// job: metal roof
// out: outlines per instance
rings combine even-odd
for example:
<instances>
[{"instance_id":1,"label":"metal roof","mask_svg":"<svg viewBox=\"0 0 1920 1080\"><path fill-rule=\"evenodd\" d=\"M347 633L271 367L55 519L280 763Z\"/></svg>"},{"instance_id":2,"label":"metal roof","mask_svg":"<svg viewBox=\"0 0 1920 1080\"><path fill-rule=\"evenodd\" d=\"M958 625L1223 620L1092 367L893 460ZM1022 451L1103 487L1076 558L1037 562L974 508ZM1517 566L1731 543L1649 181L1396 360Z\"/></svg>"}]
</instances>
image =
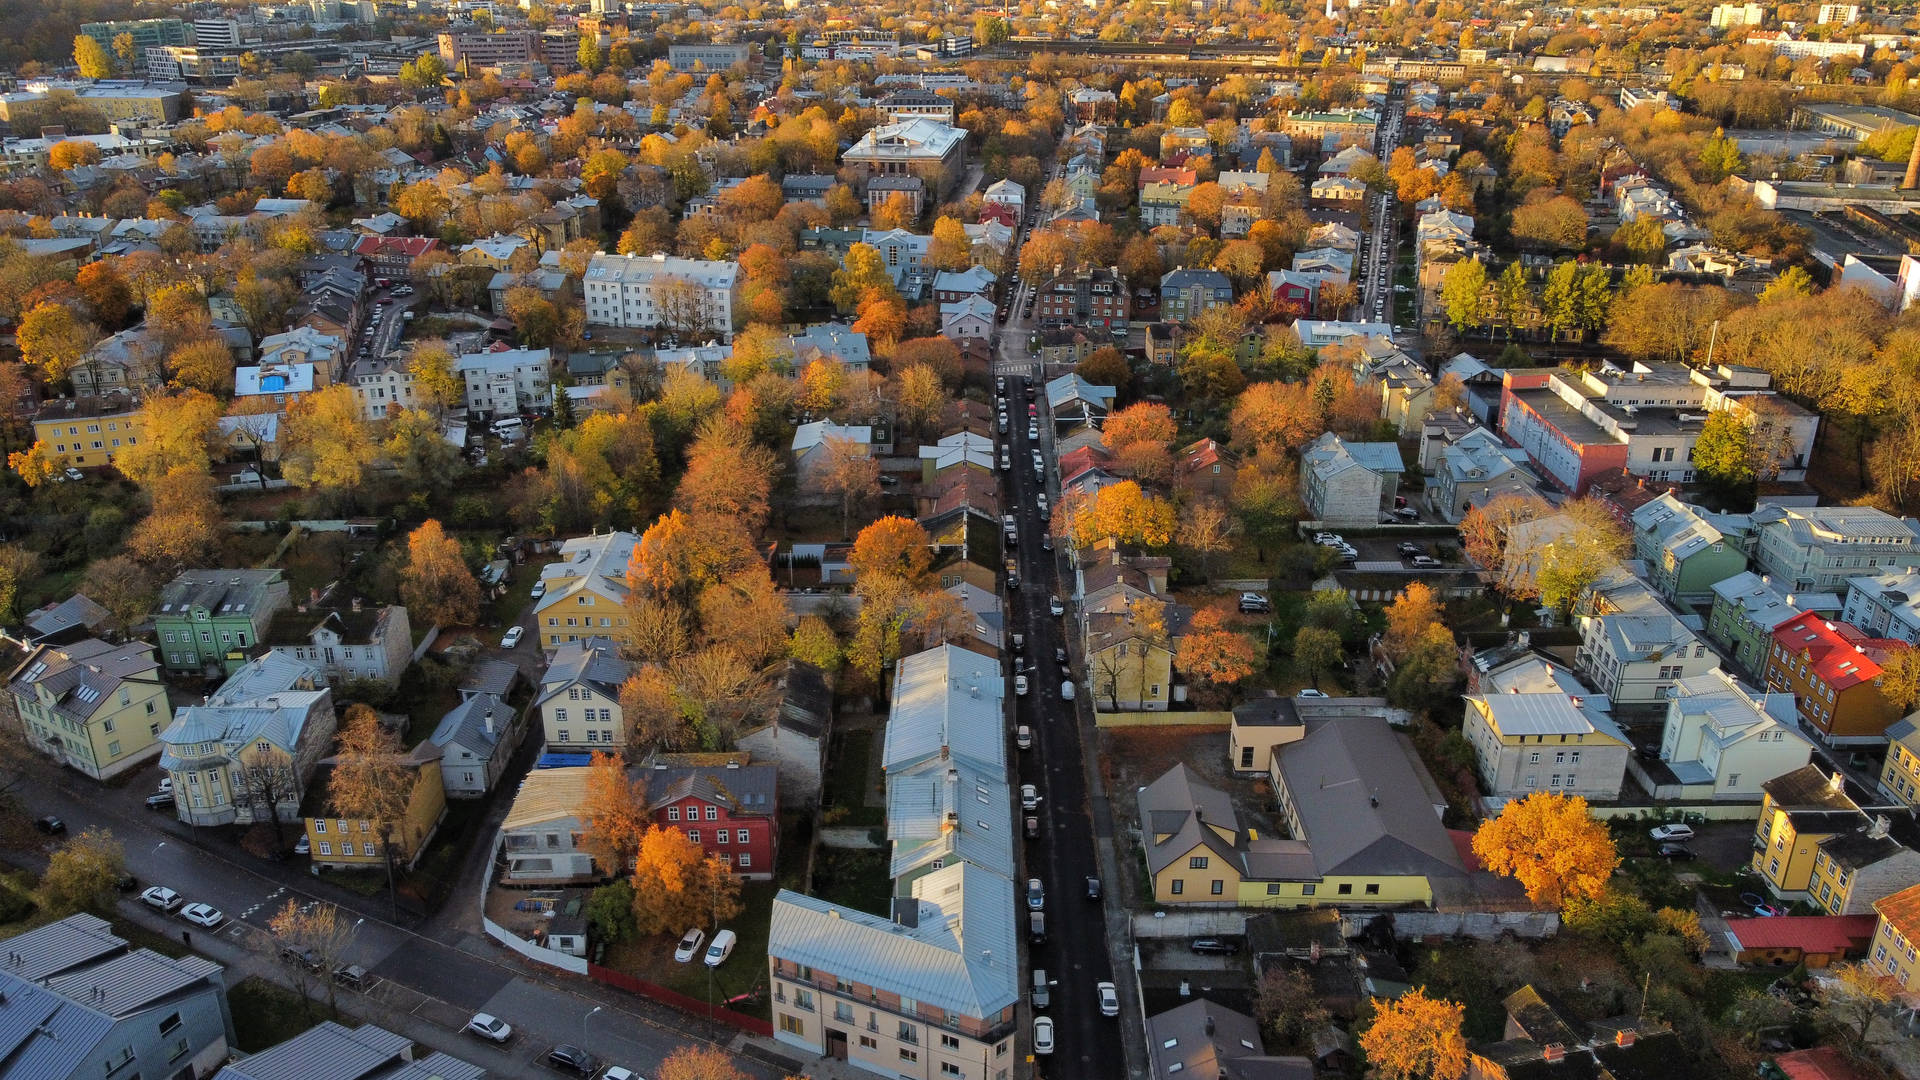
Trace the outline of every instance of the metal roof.
<instances>
[{"instance_id":1,"label":"metal roof","mask_svg":"<svg viewBox=\"0 0 1920 1080\"><path fill-rule=\"evenodd\" d=\"M482 1080L487 1070L438 1051L416 1061L407 1061L415 1046L408 1038L370 1024L352 1030L329 1020L290 1039L223 1068L214 1080L439 1080Z\"/></svg>"},{"instance_id":2,"label":"metal roof","mask_svg":"<svg viewBox=\"0 0 1920 1080\"><path fill-rule=\"evenodd\" d=\"M883 769L890 775L931 759L951 757L965 759L984 772L1005 775L1006 749L1001 703L1006 685L998 660L949 644L944 645L902 659L897 665L893 704L885 734Z\"/></svg>"},{"instance_id":3,"label":"metal roof","mask_svg":"<svg viewBox=\"0 0 1920 1080\"><path fill-rule=\"evenodd\" d=\"M1434 806L1433 783L1385 721L1376 717L1353 717L1320 726L1301 741L1277 749L1274 768L1283 782L1322 875L1397 875L1460 876L1465 870Z\"/></svg>"}]
</instances>

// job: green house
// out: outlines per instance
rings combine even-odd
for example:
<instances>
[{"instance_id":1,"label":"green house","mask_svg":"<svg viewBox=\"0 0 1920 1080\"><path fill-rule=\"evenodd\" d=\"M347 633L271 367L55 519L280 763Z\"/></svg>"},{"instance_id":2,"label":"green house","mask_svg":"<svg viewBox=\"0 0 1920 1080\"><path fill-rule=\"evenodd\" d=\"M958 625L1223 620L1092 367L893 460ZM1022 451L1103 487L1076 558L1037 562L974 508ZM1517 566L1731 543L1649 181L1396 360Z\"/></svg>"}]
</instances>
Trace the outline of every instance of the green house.
<instances>
[{"instance_id":1,"label":"green house","mask_svg":"<svg viewBox=\"0 0 1920 1080\"><path fill-rule=\"evenodd\" d=\"M246 662L248 652L262 645L274 616L287 605L289 588L280 569L254 570L203 569L184 571L161 591L154 614L154 627L163 665L169 673L201 673L213 677L230 675Z\"/></svg>"},{"instance_id":2,"label":"green house","mask_svg":"<svg viewBox=\"0 0 1920 1080\"><path fill-rule=\"evenodd\" d=\"M1645 563L1647 582L1671 602L1704 610L1713 605L1715 584L1747 571L1748 556L1743 541L1751 523L1741 515L1711 515L1667 493L1649 502L1632 513L1632 527L1635 555Z\"/></svg>"}]
</instances>

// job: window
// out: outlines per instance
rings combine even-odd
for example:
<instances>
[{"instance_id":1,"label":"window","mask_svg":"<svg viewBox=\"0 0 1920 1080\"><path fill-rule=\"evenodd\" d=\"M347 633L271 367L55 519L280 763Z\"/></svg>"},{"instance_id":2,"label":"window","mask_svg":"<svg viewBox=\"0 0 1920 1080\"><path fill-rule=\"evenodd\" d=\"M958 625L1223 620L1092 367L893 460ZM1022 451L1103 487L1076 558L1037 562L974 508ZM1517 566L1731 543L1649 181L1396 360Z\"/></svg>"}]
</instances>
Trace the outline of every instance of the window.
<instances>
[{"instance_id":1,"label":"window","mask_svg":"<svg viewBox=\"0 0 1920 1080\"><path fill-rule=\"evenodd\" d=\"M750 835L749 830L743 828L736 830L735 842L741 844L745 844L750 842Z\"/></svg>"},{"instance_id":2,"label":"window","mask_svg":"<svg viewBox=\"0 0 1920 1080\"><path fill-rule=\"evenodd\" d=\"M780 1015L781 1027L784 1032L797 1035L803 1034L804 1028L803 1021L797 1017L784 1013ZM868 1041L863 1038L863 1045Z\"/></svg>"},{"instance_id":3,"label":"window","mask_svg":"<svg viewBox=\"0 0 1920 1080\"><path fill-rule=\"evenodd\" d=\"M1209 858L1207 856L1194 856L1189 858L1189 869L1208 869Z\"/></svg>"},{"instance_id":4,"label":"window","mask_svg":"<svg viewBox=\"0 0 1920 1080\"><path fill-rule=\"evenodd\" d=\"M321 841L318 846L319 850L322 855L329 855L333 854L331 842L325 841Z\"/></svg>"},{"instance_id":5,"label":"window","mask_svg":"<svg viewBox=\"0 0 1920 1080\"><path fill-rule=\"evenodd\" d=\"M871 1036L861 1035L859 1038L859 1043L862 1049L869 1050L877 1050L878 1046L877 1040Z\"/></svg>"},{"instance_id":6,"label":"window","mask_svg":"<svg viewBox=\"0 0 1920 1080\"><path fill-rule=\"evenodd\" d=\"M1370 883L1365 885L1364 890L1365 894L1371 896L1376 896L1380 894L1380 886L1376 883Z\"/></svg>"},{"instance_id":7,"label":"window","mask_svg":"<svg viewBox=\"0 0 1920 1080\"><path fill-rule=\"evenodd\" d=\"M675 822L679 821L679 806L669 806L667 809L667 817L669 821Z\"/></svg>"},{"instance_id":8,"label":"window","mask_svg":"<svg viewBox=\"0 0 1920 1080\"><path fill-rule=\"evenodd\" d=\"M689 830L687 835L690 842L697 845L701 843L701 832L698 830Z\"/></svg>"},{"instance_id":9,"label":"window","mask_svg":"<svg viewBox=\"0 0 1920 1080\"><path fill-rule=\"evenodd\" d=\"M1344 883L1337 886L1337 894L1343 896L1352 894L1352 884L1348 883Z\"/></svg>"},{"instance_id":10,"label":"window","mask_svg":"<svg viewBox=\"0 0 1920 1080\"><path fill-rule=\"evenodd\" d=\"M729 832L725 829L720 829L716 831L716 843L722 845L728 844L729 839Z\"/></svg>"},{"instance_id":11,"label":"window","mask_svg":"<svg viewBox=\"0 0 1920 1080\"><path fill-rule=\"evenodd\" d=\"M1528 764L1539 764L1541 760L1541 754L1538 752L1534 752L1529 754Z\"/></svg>"},{"instance_id":12,"label":"window","mask_svg":"<svg viewBox=\"0 0 1920 1080\"><path fill-rule=\"evenodd\" d=\"M1301 892L1301 896L1314 896L1317 891L1317 884L1308 883L1302 885Z\"/></svg>"},{"instance_id":13,"label":"window","mask_svg":"<svg viewBox=\"0 0 1920 1080\"><path fill-rule=\"evenodd\" d=\"M710 805L705 808L705 820L710 821L716 821L718 816L718 807Z\"/></svg>"},{"instance_id":14,"label":"window","mask_svg":"<svg viewBox=\"0 0 1920 1080\"><path fill-rule=\"evenodd\" d=\"M356 854L355 844L350 841L343 841L341 845L341 854L344 856L352 856Z\"/></svg>"},{"instance_id":15,"label":"window","mask_svg":"<svg viewBox=\"0 0 1920 1080\"><path fill-rule=\"evenodd\" d=\"M903 1048L899 1050L899 1057L901 1061L911 1063L916 1063L918 1059L917 1051Z\"/></svg>"},{"instance_id":16,"label":"window","mask_svg":"<svg viewBox=\"0 0 1920 1080\"><path fill-rule=\"evenodd\" d=\"M964 1073L957 1066L950 1062L943 1062L941 1066L941 1072L943 1076L954 1077L963 1077ZM957 1040L954 1047L957 1048Z\"/></svg>"},{"instance_id":17,"label":"window","mask_svg":"<svg viewBox=\"0 0 1920 1080\"><path fill-rule=\"evenodd\" d=\"M941 1041L941 1046L945 1049L956 1050L960 1049L960 1042L958 1038L954 1036L943 1033L940 1035Z\"/></svg>"},{"instance_id":18,"label":"window","mask_svg":"<svg viewBox=\"0 0 1920 1080\"><path fill-rule=\"evenodd\" d=\"M179 1012L174 1012L165 1018L159 1026L159 1033L163 1036L169 1035L180 1028L183 1024Z\"/></svg>"},{"instance_id":19,"label":"window","mask_svg":"<svg viewBox=\"0 0 1920 1080\"><path fill-rule=\"evenodd\" d=\"M1253 766L1254 747L1243 747L1241 750L1239 768L1243 769L1251 769Z\"/></svg>"},{"instance_id":20,"label":"window","mask_svg":"<svg viewBox=\"0 0 1920 1080\"><path fill-rule=\"evenodd\" d=\"M567 710L563 707L559 707L555 709L555 720L558 722L568 722Z\"/></svg>"},{"instance_id":21,"label":"window","mask_svg":"<svg viewBox=\"0 0 1920 1080\"><path fill-rule=\"evenodd\" d=\"M1211 890L1212 895L1218 896L1224 894L1224 881L1221 879L1214 879L1211 883Z\"/></svg>"},{"instance_id":22,"label":"window","mask_svg":"<svg viewBox=\"0 0 1920 1080\"><path fill-rule=\"evenodd\" d=\"M740 852L736 857L737 866L744 869L750 867L750 854L746 852Z\"/></svg>"},{"instance_id":23,"label":"window","mask_svg":"<svg viewBox=\"0 0 1920 1080\"><path fill-rule=\"evenodd\" d=\"M1184 891L1184 881L1176 878L1171 883L1171 895L1182 895Z\"/></svg>"},{"instance_id":24,"label":"window","mask_svg":"<svg viewBox=\"0 0 1920 1080\"><path fill-rule=\"evenodd\" d=\"M314 823L314 829L317 834L326 834L328 822L323 819L316 819ZM197 775L195 779L197 783Z\"/></svg>"}]
</instances>

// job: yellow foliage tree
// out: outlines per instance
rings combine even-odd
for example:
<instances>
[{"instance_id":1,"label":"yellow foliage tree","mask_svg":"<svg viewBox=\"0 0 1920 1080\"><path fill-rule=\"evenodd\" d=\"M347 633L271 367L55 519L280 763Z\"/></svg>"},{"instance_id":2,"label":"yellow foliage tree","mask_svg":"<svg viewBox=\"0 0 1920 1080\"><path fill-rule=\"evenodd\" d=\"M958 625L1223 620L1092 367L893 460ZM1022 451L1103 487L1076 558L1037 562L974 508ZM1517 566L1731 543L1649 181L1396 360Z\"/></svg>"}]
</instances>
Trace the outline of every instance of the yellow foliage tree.
<instances>
[{"instance_id":1,"label":"yellow foliage tree","mask_svg":"<svg viewBox=\"0 0 1920 1080\"><path fill-rule=\"evenodd\" d=\"M649 824L644 784L628 775L624 760L616 755L595 752L587 776L582 818L584 825L582 844L591 854L604 872L611 875L623 874L636 857Z\"/></svg>"},{"instance_id":2,"label":"yellow foliage tree","mask_svg":"<svg viewBox=\"0 0 1920 1080\"><path fill-rule=\"evenodd\" d=\"M8 464L30 488L35 488L49 481L59 469L55 456L48 444L37 440L27 450L13 452L8 455Z\"/></svg>"},{"instance_id":3,"label":"yellow foliage tree","mask_svg":"<svg viewBox=\"0 0 1920 1080\"><path fill-rule=\"evenodd\" d=\"M151 488L164 476L176 472L209 473L222 410L219 401L205 391L190 389L170 394L149 396L143 408L141 440L120 450L114 457L115 466L126 476L142 486Z\"/></svg>"},{"instance_id":4,"label":"yellow foliage tree","mask_svg":"<svg viewBox=\"0 0 1920 1080\"><path fill-rule=\"evenodd\" d=\"M457 541L447 536L438 520L428 519L410 533L408 540L409 559L402 575L402 593L410 610L425 623L435 623L445 626L470 624L478 617L480 598L478 585L466 563Z\"/></svg>"},{"instance_id":5,"label":"yellow foliage tree","mask_svg":"<svg viewBox=\"0 0 1920 1080\"><path fill-rule=\"evenodd\" d=\"M363 419L353 386L337 382L303 397L289 405L283 441L282 464L284 477L296 487L350 488L360 483L367 469L380 459L380 445Z\"/></svg>"},{"instance_id":6,"label":"yellow foliage tree","mask_svg":"<svg viewBox=\"0 0 1920 1080\"><path fill-rule=\"evenodd\" d=\"M1517 879L1533 902L1560 906L1572 897L1589 898L1599 895L1620 860L1607 828L1592 817L1585 798L1538 791L1526 798L1508 802L1497 817L1481 824L1472 841L1473 853L1489 871Z\"/></svg>"},{"instance_id":7,"label":"yellow foliage tree","mask_svg":"<svg viewBox=\"0 0 1920 1080\"><path fill-rule=\"evenodd\" d=\"M1177 510L1168 500L1148 494L1134 481L1127 480L1101 488L1091 499L1076 505L1068 515L1070 537L1076 548L1085 549L1104 539L1161 549L1172 543L1178 522Z\"/></svg>"},{"instance_id":8,"label":"yellow foliage tree","mask_svg":"<svg viewBox=\"0 0 1920 1080\"><path fill-rule=\"evenodd\" d=\"M1358 1040L1367 1060L1380 1080L1459 1080L1467 1071L1468 1051L1461 1029L1465 1006L1427 996L1423 990L1417 988L1393 1001L1375 999L1375 1019Z\"/></svg>"}]
</instances>

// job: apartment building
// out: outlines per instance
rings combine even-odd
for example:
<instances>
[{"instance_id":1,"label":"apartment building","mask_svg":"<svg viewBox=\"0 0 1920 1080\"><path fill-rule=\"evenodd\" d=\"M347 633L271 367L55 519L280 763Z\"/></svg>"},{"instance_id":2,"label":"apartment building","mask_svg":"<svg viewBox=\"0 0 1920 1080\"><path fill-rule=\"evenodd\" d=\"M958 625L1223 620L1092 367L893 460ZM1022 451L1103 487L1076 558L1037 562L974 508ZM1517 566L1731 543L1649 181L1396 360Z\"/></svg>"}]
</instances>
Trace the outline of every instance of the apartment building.
<instances>
[{"instance_id":1,"label":"apartment building","mask_svg":"<svg viewBox=\"0 0 1920 1080\"><path fill-rule=\"evenodd\" d=\"M710 71L726 71L735 65L747 62L750 55L750 45L743 43L708 43L669 44L668 60L674 71L682 72L699 70Z\"/></svg>"},{"instance_id":2,"label":"apartment building","mask_svg":"<svg viewBox=\"0 0 1920 1080\"><path fill-rule=\"evenodd\" d=\"M540 576L546 592L535 604L534 624L545 648L557 650L562 643L604 637L621 646L632 644L632 635L625 606L628 593L627 566L639 538L632 533L612 532L568 539L560 546L560 560L544 565Z\"/></svg>"},{"instance_id":3,"label":"apartment building","mask_svg":"<svg viewBox=\"0 0 1920 1080\"><path fill-rule=\"evenodd\" d=\"M550 751L589 751L620 752L626 746L628 729L620 702L620 690L632 672L632 665L619 657L618 645L609 637L594 636L563 641L554 648L533 703L540 713L545 744Z\"/></svg>"},{"instance_id":4,"label":"apartment building","mask_svg":"<svg viewBox=\"0 0 1920 1080\"><path fill-rule=\"evenodd\" d=\"M1468 696L1462 734L1474 751L1488 795L1515 800L1541 791L1600 800L1618 799L1632 747L1624 732L1603 709L1604 699L1575 685L1577 692L1505 693Z\"/></svg>"},{"instance_id":5,"label":"apartment building","mask_svg":"<svg viewBox=\"0 0 1920 1080\"><path fill-rule=\"evenodd\" d=\"M551 404L552 376L552 351L544 349L510 349L460 355L455 361L455 372L464 380L465 392L464 404L470 419L493 419L513 417Z\"/></svg>"},{"instance_id":6,"label":"apartment building","mask_svg":"<svg viewBox=\"0 0 1920 1080\"><path fill-rule=\"evenodd\" d=\"M581 287L589 324L630 328L666 328L681 333L692 331L700 341L709 336L730 342L741 283L737 262L696 260L655 253L650 256L596 254L591 258Z\"/></svg>"},{"instance_id":7,"label":"apartment building","mask_svg":"<svg viewBox=\"0 0 1920 1080\"><path fill-rule=\"evenodd\" d=\"M1865 506L1791 507L1762 503L1752 515L1757 540L1753 556L1755 567L1789 590L1844 593L1854 577L1920 567L1920 523Z\"/></svg>"},{"instance_id":8,"label":"apartment building","mask_svg":"<svg viewBox=\"0 0 1920 1080\"><path fill-rule=\"evenodd\" d=\"M399 604L367 608L357 596L347 609L282 609L269 625L265 641L271 651L280 652L319 668L330 681L365 680L396 686L412 657L413 642L407 609Z\"/></svg>"},{"instance_id":9,"label":"apartment building","mask_svg":"<svg viewBox=\"0 0 1920 1080\"><path fill-rule=\"evenodd\" d=\"M1842 620L1873 636L1893 639L1920 645L1920 570L1909 567L1882 574L1848 579L1846 600L1840 616Z\"/></svg>"},{"instance_id":10,"label":"apartment building","mask_svg":"<svg viewBox=\"0 0 1920 1080\"><path fill-rule=\"evenodd\" d=\"M1659 799L1708 799L1744 801L1761 798L1765 782L1807 765L1814 746L1797 728L1791 694L1755 690L1723 670L1679 680L1672 686L1658 757L1672 781L1650 769L1649 790Z\"/></svg>"},{"instance_id":11,"label":"apartment building","mask_svg":"<svg viewBox=\"0 0 1920 1080\"><path fill-rule=\"evenodd\" d=\"M159 738L164 748L160 763L173 783L177 817L193 825L250 824L275 820L290 822L302 820L301 807L309 784L321 759L331 750L337 722L331 691L320 684L318 669L281 654L267 653L237 670L205 703L180 710Z\"/></svg>"},{"instance_id":12,"label":"apartment building","mask_svg":"<svg viewBox=\"0 0 1920 1080\"><path fill-rule=\"evenodd\" d=\"M50 462L57 469L72 467L91 469L111 464L121 449L139 443L144 423L143 409L132 396L124 393L110 393L101 396L52 399L41 402L30 418L35 441L45 447Z\"/></svg>"},{"instance_id":13,"label":"apartment building","mask_svg":"<svg viewBox=\"0 0 1920 1080\"><path fill-rule=\"evenodd\" d=\"M1881 663L1890 652L1913 647L1905 642L1873 637L1845 623L1806 613L1785 622L1774 631L1765 669L1767 689L1795 694L1800 721L1830 746L1883 744L1887 729L1901 716L1898 708L1882 694L1879 683Z\"/></svg>"},{"instance_id":14,"label":"apartment building","mask_svg":"<svg viewBox=\"0 0 1920 1080\"><path fill-rule=\"evenodd\" d=\"M1648 583L1670 602L1693 607L1711 606L1715 584L1747 571L1747 556L1739 530L1751 527L1746 518L1710 513L1667 492L1635 510L1630 519L1635 556L1646 565Z\"/></svg>"},{"instance_id":15,"label":"apartment building","mask_svg":"<svg viewBox=\"0 0 1920 1080\"><path fill-rule=\"evenodd\" d=\"M161 590L153 616L155 632L164 665L169 672L217 671L232 674L247 662L247 652L261 644L275 615L288 603L288 586L280 569L254 570L185 570Z\"/></svg>"},{"instance_id":16,"label":"apartment building","mask_svg":"<svg viewBox=\"0 0 1920 1080\"><path fill-rule=\"evenodd\" d=\"M143 765L160 752L158 736L173 718L152 646L138 641L117 646L91 637L70 644L36 646L13 670L6 685L30 747L99 781Z\"/></svg>"},{"instance_id":17,"label":"apartment building","mask_svg":"<svg viewBox=\"0 0 1920 1080\"><path fill-rule=\"evenodd\" d=\"M1617 704L1656 704L1666 700L1669 689L1678 681L1717 670L1720 658L1680 620L1668 612L1653 613L1589 615L1579 617L1581 642L1576 655L1576 666L1584 680Z\"/></svg>"}]
</instances>

